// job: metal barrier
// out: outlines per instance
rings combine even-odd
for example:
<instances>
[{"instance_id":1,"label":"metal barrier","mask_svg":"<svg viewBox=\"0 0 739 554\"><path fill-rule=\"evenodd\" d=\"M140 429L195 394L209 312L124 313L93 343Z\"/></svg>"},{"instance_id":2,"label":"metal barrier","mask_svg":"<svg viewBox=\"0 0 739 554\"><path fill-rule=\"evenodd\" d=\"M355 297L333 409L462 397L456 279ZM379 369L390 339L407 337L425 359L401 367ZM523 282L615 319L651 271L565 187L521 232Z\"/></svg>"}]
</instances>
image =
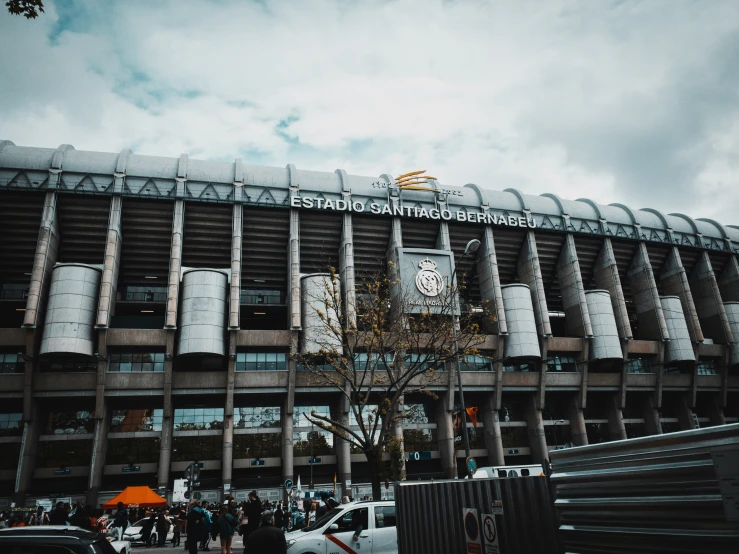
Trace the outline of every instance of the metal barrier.
<instances>
[{"instance_id":1,"label":"metal barrier","mask_svg":"<svg viewBox=\"0 0 739 554\"><path fill-rule=\"evenodd\" d=\"M430 482L398 482L394 483L395 493L399 554L425 554L432 553L455 554L467 554L463 521L463 508L475 508L479 518L484 514L493 514L494 501L502 501L503 514L495 516L500 542L500 551L506 554L553 554L558 553L554 520L546 477L523 477L517 478L458 480Z\"/></svg>"},{"instance_id":2,"label":"metal barrier","mask_svg":"<svg viewBox=\"0 0 739 554\"><path fill-rule=\"evenodd\" d=\"M637 552L662 553L739 553L739 521L729 519L739 515L739 475L732 480L719 466L728 462L729 472L739 473L739 423L717 427L680 432L549 452L552 466L550 479L563 551L577 553L620 553ZM721 486L714 465L716 461L723 474ZM733 499L726 494L728 486L736 492Z\"/></svg>"}]
</instances>

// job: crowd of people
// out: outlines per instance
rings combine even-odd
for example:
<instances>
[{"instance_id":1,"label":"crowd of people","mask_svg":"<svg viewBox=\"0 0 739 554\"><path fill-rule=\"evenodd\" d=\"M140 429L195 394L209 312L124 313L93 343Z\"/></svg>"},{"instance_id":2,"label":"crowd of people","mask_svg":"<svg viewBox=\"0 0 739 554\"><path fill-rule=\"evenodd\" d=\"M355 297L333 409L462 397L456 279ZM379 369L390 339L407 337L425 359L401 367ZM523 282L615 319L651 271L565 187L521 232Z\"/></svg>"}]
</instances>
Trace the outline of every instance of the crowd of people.
<instances>
[{"instance_id":1,"label":"crowd of people","mask_svg":"<svg viewBox=\"0 0 739 554\"><path fill-rule=\"evenodd\" d=\"M78 502L74 506L59 501L49 513L41 506L34 510L21 510L0 513L0 528L42 525L73 525L89 530L111 534L118 539L122 539L127 528L136 524L142 527L141 540L147 544L162 547L166 545L168 536L172 531L171 544L176 547L180 546L182 534L186 535L185 548L191 554L211 550L211 545L218 539L222 554L231 554L234 535L238 534L244 538L245 554L264 552L287 552L284 532L310 526L341 504L349 503L354 500L346 495L338 502L332 493L324 492L316 498L297 499L290 502L260 500L255 490L248 494L248 501L237 503L233 497L229 497L222 503L211 503L195 500L187 504L148 510L142 507L128 508L119 502L114 514L111 509L101 513ZM154 545L151 539L155 534L157 540Z\"/></svg>"}]
</instances>

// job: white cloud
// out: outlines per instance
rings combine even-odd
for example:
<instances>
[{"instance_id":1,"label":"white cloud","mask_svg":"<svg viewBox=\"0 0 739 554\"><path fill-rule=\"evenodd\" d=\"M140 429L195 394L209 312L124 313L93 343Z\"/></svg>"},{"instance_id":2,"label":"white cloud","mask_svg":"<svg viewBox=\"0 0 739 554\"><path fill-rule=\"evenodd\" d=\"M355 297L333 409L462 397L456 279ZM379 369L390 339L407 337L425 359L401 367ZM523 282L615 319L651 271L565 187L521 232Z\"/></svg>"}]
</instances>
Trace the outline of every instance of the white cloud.
<instances>
[{"instance_id":1,"label":"white cloud","mask_svg":"<svg viewBox=\"0 0 739 554\"><path fill-rule=\"evenodd\" d=\"M725 203L705 201L705 192L736 200L739 100L728 90L739 83L725 68L739 48L739 6L733 2L550 2L534 4L475 1L448 2L421 0L346 2L319 0L261 2L124 2L102 9L94 1L49 8L36 22L0 15L0 33L10 55L0 60L0 135L19 144L45 146L70 143L79 149L116 151L129 146L139 153L172 156L188 151L193 157L223 159L243 156L251 162L329 171L340 165L351 173L375 175L423 167L448 184L476 183L495 190L512 186L531 193L553 192L564 198L589 197L601 202L621 202L737 222Z\"/></svg>"}]
</instances>

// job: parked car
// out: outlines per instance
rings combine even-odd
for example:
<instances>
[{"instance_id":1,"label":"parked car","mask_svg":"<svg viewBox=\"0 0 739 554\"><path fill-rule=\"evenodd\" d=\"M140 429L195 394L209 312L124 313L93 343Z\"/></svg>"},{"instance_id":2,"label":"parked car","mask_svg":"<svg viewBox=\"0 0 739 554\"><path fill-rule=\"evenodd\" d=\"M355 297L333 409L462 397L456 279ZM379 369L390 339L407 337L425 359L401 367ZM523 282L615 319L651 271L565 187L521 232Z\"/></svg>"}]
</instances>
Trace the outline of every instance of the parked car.
<instances>
[{"instance_id":1,"label":"parked car","mask_svg":"<svg viewBox=\"0 0 739 554\"><path fill-rule=\"evenodd\" d=\"M149 522L151 518L144 518L126 529L123 535L123 540L133 543L145 543L148 547L157 544L158 536L156 526L152 528L149 537L145 539L144 536L145 523ZM174 526L170 524L166 540L171 541L174 535Z\"/></svg>"},{"instance_id":2,"label":"parked car","mask_svg":"<svg viewBox=\"0 0 739 554\"><path fill-rule=\"evenodd\" d=\"M336 550L370 552L374 554L394 554L398 553L395 507L394 501L365 501L340 506L331 510L313 524L300 530L286 533L286 537L289 554L320 554ZM361 531L355 542L354 538L357 524L361 524Z\"/></svg>"},{"instance_id":3,"label":"parked car","mask_svg":"<svg viewBox=\"0 0 739 554\"><path fill-rule=\"evenodd\" d=\"M479 467L473 476L474 479L496 478L519 477L537 476L544 475L542 465L531 464L533 465L490 466L484 467Z\"/></svg>"},{"instance_id":4,"label":"parked car","mask_svg":"<svg viewBox=\"0 0 739 554\"><path fill-rule=\"evenodd\" d=\"M59 554L61 546L71 554L118 554L122 552L130 552L130 543L127 550L116 550L104 535L73 526L31 526L27 527L0 529L0 552L5 553L24 552L32 552L36 554Z\"/></svg>"},{"instance_id":5,"label":"parked car","mask_svg":"<svg viewBox=\"0 0 739 554\"><path fill-rule=\"evenodd\" d=\"M131 542L126 540L115 540L115 537L108 535L107 539L111 545L118 554L131 554Z\"/></svg>"}]
</instances>

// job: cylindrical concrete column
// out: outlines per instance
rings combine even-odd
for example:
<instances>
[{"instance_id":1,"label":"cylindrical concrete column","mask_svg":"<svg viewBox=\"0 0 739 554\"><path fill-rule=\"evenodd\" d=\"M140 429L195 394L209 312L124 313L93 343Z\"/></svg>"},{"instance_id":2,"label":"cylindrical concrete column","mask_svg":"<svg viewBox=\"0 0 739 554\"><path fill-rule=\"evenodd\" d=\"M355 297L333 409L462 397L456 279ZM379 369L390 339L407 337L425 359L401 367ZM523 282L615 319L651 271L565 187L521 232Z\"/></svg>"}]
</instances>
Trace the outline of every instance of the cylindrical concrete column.
<instances>
[{"instance_id":1,"label":"cylindrical concrete column","mask_svg":"<svg viewBox=\"0 0 739 554\"><path fill-rule=\"evenodd\" d=\"M695 356L686 321L684 315L680 299L678 296L662 296L660 299L668 332L670 339L666 344L665 363L688 361L695 361Z\"/></svg>"},{"instance_id":2,"label":"cylindrical concrete column","mask_svg":"<svg viewBox=\"0 0 739 554\"><path fill-rule=\"evenodd\" d=\"M505 342L505 358L537 358L541 357L534 310L528 285L523 284L510 284L501 287L505 313L509 335Z\"/></svg>"},{"instance_id":3,"label":"cylindrical concrete column","mask_svg":"<svg viewBox=\"0 0 739 554\"><path fill-rule=\"evenodd\" d=\"M498 412L495 408L493 397L489 396L486 400L482 413L482 418L484 426L484 431L485 445L488 452L488 458L490 465L494 466L505 465L504 453Z\"/></svg>"},{"instance_id":4,"label":"cylindrical concrete column","mask_svg":"<svg viewBox=\"0 0 739 554\"><path fill-rule=\"evenodd\" d=\"M321 273L302 276L300 281L301 295L302 330L300 340L300 354L314 354L322 350L341 351L342 347L341 334L341 326L337 309L341 298L340 284L337 279L333 282L330 274Z\"/></svg>"},{"instance_id":5,"label":"cylindrical concrete column","mask_svg":"<svg viewBox=\"0 0 739 554\"><path fill-rule=\"evenodd\" d=\"M160 443L160 454L157 481L158 489L165 488L168 486L169 480L171 461L174 418L164 415L162 423L162 427Z\"/></svg>"},{"instance_id":6,"label":"cylindrical concrete column","mask_svg":"<svg viewBox=\"0 0 739 554\"><path fill-rule=\"evenodd\" d=\"M351 483L351 456L350 443L342 438L335 436L335 449L337 458L338 474L338 481L344 491L348 490L347 482ZM336 411L337 420L344 425L348 425L348 415L339 406Z\"/></svg>"},{"instance_id":7,"label":"cylindrical concrete column","mask_svg":"<svg viewBox=\"0 0 739 554\"><path fill-rule=\"evenodd\" d=\"M732 301L724 303L725 310L730 328L735 339L739 338L739 302ZM739 364L739 342L735 342L734 344L729 345L729 363L733 366Z\"/></svg>"},{"instance_id":8,"label":"cylindrical concrete column","mask_svg":"<svg viewBox=\"0 0 739 554\"><path fill-rule=\"evenodd\" d=\"M593 333L593 339L590 348L590 360L621 359L623 355L610 295L607 290L591 290L584 292Z\"/></svg>"},{"instance_id":9,"label":"cylindrical concrete column","mask_svg":"<svg viewBox=\"0 0 739 554\"><path fill-rule=\"evenodd\" d=\"M627 438L622 410L619 401L620 395L617 393L612 395L609 401L609 409L608 413L609 425L609 429L611 440L623 440Z\"/></svg>"},{"instance_id":10,"label":"cylindrical concrete column","mask_svg":"<svg viewBox=\"0 0 739 554\"><path fill-rule=\"evenodd\" d=\"M450 479L454 478L457 473L454 442L454 432L451 412L447 411L447 405L448 399L440 396L436 404L436 412L437 434L442 467L446 477Z\"/></svg>"},{"instance_id":11,"label":"cylindrical concrete column","mask_svg":"<svg viewBox=\"0 0 739 554\"><path fill-rule=\"evenodd\" d=\"M212 354L226 356L225 328L226 318L226 302L228 287L228 277L222 272L210 269L188 270L183 276L181 293L182 298L178 355L195 354Z\"/></svg>"},{"instance_id":12,"label":"cylindrical concrete column","mask_svg":"<svg viewBox=\"0 0 739 554\"><path fill-rule=\"evenodd\" d=\"M96 421L95 431L93 443L93 449L90 466L89 487L86 499L86 505L97 506L98 500L98 496L102 482L104 468L107 449L107 439L109 423L107 403L102 402L102 411Z\"/></svg>"},{"instance_id":13,"label":"cylindrical concrete column","mask_svg":"<svg viewBox=\"0 0 739 554\"><path fill-rule=\"evenodd\" d=\"M568 415L570 422L570 430L572 442L576 446L584 446L589 444L587 435L587 431L584 418L583 410L579 408L577 399L573 397L570 402L568 408Z\"/></svg>"},{"instance_id":14,"label":"cylindrical concrete column","mask_svg":"<svg viewBox=\"0 0 739 554\"><path fill-rule=\"evenodd\" d=\"M283 409L281 414L282 426L282 474L283 480L294 480L293 442L293 425L294 417L292 413L287 413L287 410Z\"/></svg>"},{"instance_id":15,"label":"cylindrical concrete column","mask_svg":"<svg viewBox=\"0 0 739 554\"><path fill-rule=\"evenodd\" d=\"M94 326L102 269L82 264L57 264L53 269L47 310L41 345L40 354L77 354L91 356L95 353Z\"/></svg>"},{"instance_id":16,"label":"cylindrical concrete column","mask_svg":"<svg viewBox=\"0 0 739 554\"><path fill-rule=\"evenodd\" d=\"M526 409L525 413L532 459L534 463L539 463L543 460L548 459L548 448L546 443L546 439L541 410L537 408L534 395L532 395L526 401Z\"/></svg>"}]
</instances>

